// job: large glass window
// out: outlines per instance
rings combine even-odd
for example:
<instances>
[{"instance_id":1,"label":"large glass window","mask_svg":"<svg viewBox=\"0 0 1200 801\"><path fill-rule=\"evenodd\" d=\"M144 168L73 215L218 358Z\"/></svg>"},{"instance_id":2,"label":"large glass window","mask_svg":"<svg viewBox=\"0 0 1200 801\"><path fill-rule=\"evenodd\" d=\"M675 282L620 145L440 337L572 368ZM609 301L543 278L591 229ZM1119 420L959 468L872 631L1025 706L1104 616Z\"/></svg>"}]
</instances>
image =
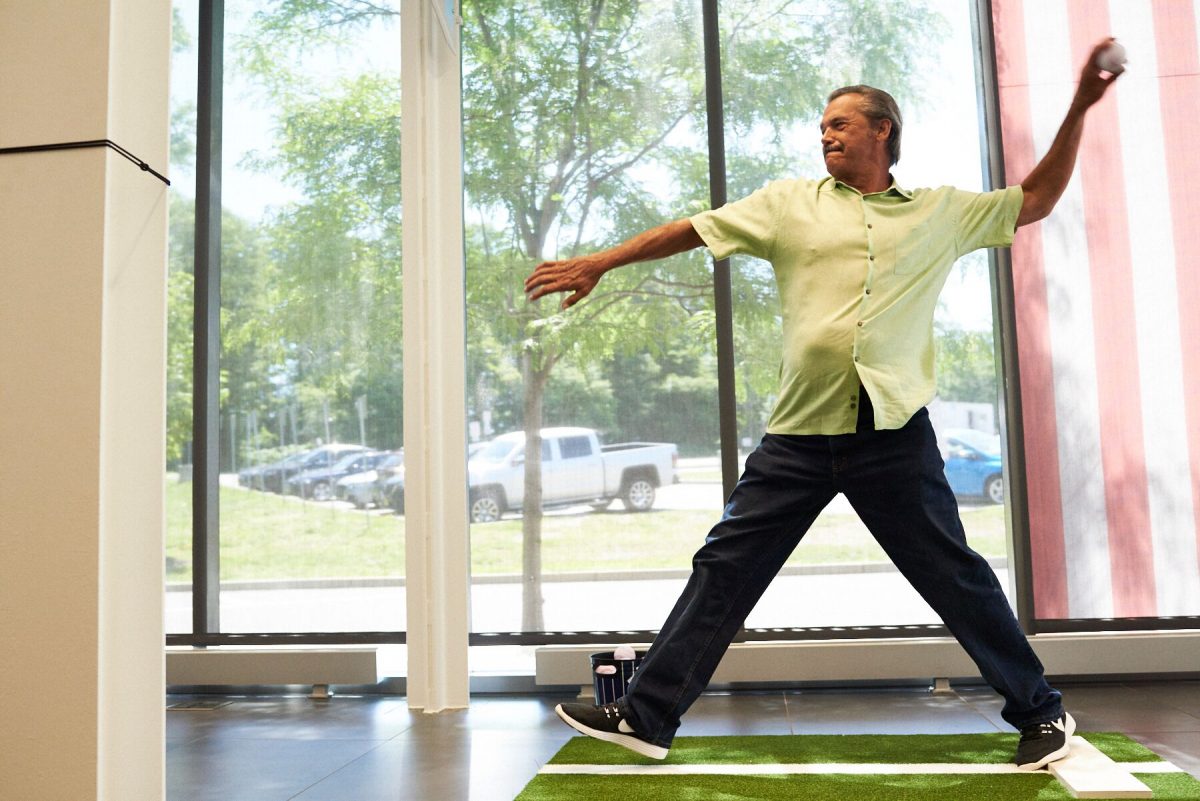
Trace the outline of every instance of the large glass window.
<instances>
[{"instance_id":1,"label":"large glass window","mask_svg":"<svg viewBox=\"0 0 1200 801\"><path fill-rule=\"evenodd\" d=\"M224 206L222 256L222 513L221 517L222 619L224 631L396 631L404 628L402 495L402 383L399 17L398 3L382 2L350 15L338 4L235 4L228 7L226 23Z\"/></svg>"},{"instance_id":2,"label":"large glass window","mask_svg":"<svg viewBox=\"0 0 1200 801\"><path fill-rule=\"evenodd\" d=\"M222 632L403 631L405 621L403 519L399 10L399 3L373 3L352 14L339 4L290 4L264 2L226 4L223 72L220 354L220 611ZM186 564L172 578L189 580Z\"/></svg>"},{"instance_id":3,"label":"large glass window","mask_svg":"<svg viewBox=\"0 0 1200 801\"><path fill-rule=\"evenodd\" d=\"M648 228L711 206L700 1L648 0L590 5L564 0L462 0L462 27L469 479L473 632L642 631L661 625L690 572L690 559L723 508L715 341L719 336L711 260L703 250L610 273L590 298L563 314L555 297L530 304L521 282L539 262L602 249ZM351 3L256 1L229 5L225 22L220 333L220 607L223 632L344 632L404 629L404 486L400 223L399 1ZM1108 280L1095 283L1102 305L1048 307L1037 279L1092 285L1078 220L1044 245L1055 259L1014 248L1019 313L1022 384L1037 617L1187 612L1200 596L1194 569L1177 581L1133 582L1129 575L1176 576L1193 516L1186 460L1190 407L1143 419L1146 439L1116 420L1139 390L1098 379L1073 384L1076 369L1120 371L1130 360L1127 346L1094 338L1096 309L1138 332L1138 348L1179 369L1154 372L1186 383L1196 361L1187 347L1160 350L1146 311L1195 289L1161 243L1184 236L1167 224L1150 245L1145 226L1129 228L1131 259L1157 264L1157 279L1124 294ZM903 158L894 171L901 185L984 189L972 6L950 0L722 2L719 9L728 198L736 201L774 177L824 175L816 126L830 89L863 81L892 91L905 114ZM985 252L961 258L950 273L935 320L940 395L929 407L969 539L1008 583L1007 517L991 274ZM167 483L168 632L191 629L191 435L194 209L197 2L177 0L172 100ZM824 512L747 622L750 628L935 623L936 618L895 570L841 497ZM1063 32L1098 20L1019 17L1020 4L997 3L1002 112L1011 163L1023 175L1054 130L1026 124L1023 102L1056 125L1081 54ZM781 317L770 265L737 257L732 264L736 445L743 459L761 438L777 393ZM1122 104L1169 117L1171 86L1125 81ZM1177 141L1163 151L1120 149L1130 174L1172 174ZM1170 61L1178 43L1156 44L1138 15L1114 15L1122 34ZM1084 332L1096 342L1083 361L1057 359L1051 346ZM1098 231L1124 230L1113 209L1084 207L1071 211ZM1095 545L1080 521L1136 534ZM1112 455L1146 449L1132 482ZM1090 483L1090 466L1105 453L1104 484ZM1188 315L1166 315L1162 325L1183 332ZM1166 61L1165 76L1187 75L1186 65ZM1111 116L1110 132L1138 115Z\"/></svg>"},{"instance_id":4,"label":"large glass window","mask_svg":"<svg viewBox=\"0 0 1200 801\"><path fill-rule=\"evenodd\" d=\"M688 571L691 554L721 508L711 270L702 251L611 273L589 298L562 314L555 297L528 304L520 290L524 278L539 262L594 251L709 205L700 3L658 1L590 6L565 0L529 0L520 3L471 1L463 3L464 125L465 132L469 435L479 449L470 462L472 570L472 629L479 632L649 628L660 625ZM540 464L525 459L525 442L536 435L544 444Z\"/></svg>"},{"instance_id":5,"label":"large glass window","mask_svg":"<svg viewBox=\"0 0 1200 801\"><path fill-rule=\"evenodd\" d=\"M165 620L167 634L188 633L192 627L191 563L192 559L192 439L195 186L195 169L198 10L195 3L177 3L174 8L170 96L170 155L168 287L167 375L166 394L167 401L166 500L166 581Z\"/></svg>"},{"instance_id":6,"label":"large glass window","mask_svg":"<svg viewBox=\"0 0 1200 801\"><path fill-rule=\"evenodd\" d=\"M892 173L904 188L949 185L971 190L983 190L973 32L968 3L899 1L879 4L822 4L823 13L812 13L814 4L795 1L781 10L756 4L721 4L729 198L744 197L767 180L783 176L824 177L818 124L828 93L841 85L867 83L895 95L904 117L902 158ZM929 408L970 544L992 562L1007 585L1007 548L991 286L985 251L963 257L953 268L935 318L939 395ZM747 628L939 623L937 616L898 573L842 495L824 510L749 618ZM772 269L766 262L736 256L733 261L735 338L740 444L744 453L759 441L776 396L780 350L780 315Z\"/></svg>"},{"instance_id":7,"label":"large glass window","mask_svg":"<svg viewBox=\"0 0 1200 801\"><path fill-rule=\"evenodd\" d=\"M660 626L690 570L690 559L724 504L716 438L716 382L711 274L696 254L609 273L593 296L563 315L549 299L531 308L519 294L520 280L540 261L599 249L661 222L708 208L698 8L686 3L644 3L588 21L574 4L532 1L499 8L466 2L464 105L468 199L469 426L482 451L471 463L474 631L641 630ZM968 7L956 3L820 4L799 1L768 6L726 1L720 7L729 199L745 196L771 177L824 174L816 127L829 90L850 82L868 82L889 89L901 100L906 118L905 155L896 176L907 187L948 184L982 190L973 31ZM931 410L971 542L1004 572L1007 552L990 281L985 253L956 264L937 317L941 393ZM899 575L842 497L824 513L747 624L753 627L935 623L938 619ZM737 409L742 456L760 439L777 390L781 317L769 264L736 258L733 268ZM631 514L630 486L607 486L609 464L632 458L654 464L654 442L675 446L679 484L655 486L649 513ZM605 440L634 440L640 446L606 450L590 463L556 465L579 433L562 426L591 427ZM515 446L536 432L556 443L551 457L532 470ZM533 481L540 483L541 511L526 504ZM493 459L502 440L513 446L508 461Z\"/></svg>"}]
</instances>

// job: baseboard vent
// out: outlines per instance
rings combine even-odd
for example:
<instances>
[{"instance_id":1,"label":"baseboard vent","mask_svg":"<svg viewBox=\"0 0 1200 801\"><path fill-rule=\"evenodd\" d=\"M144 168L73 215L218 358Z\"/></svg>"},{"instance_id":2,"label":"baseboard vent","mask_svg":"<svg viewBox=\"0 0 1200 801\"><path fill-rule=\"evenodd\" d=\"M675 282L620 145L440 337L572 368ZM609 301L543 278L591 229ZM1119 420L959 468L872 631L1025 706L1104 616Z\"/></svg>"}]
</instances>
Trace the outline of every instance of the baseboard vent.
<instances>
[{"instance_id":1,"label":"baseboard vent","mask_svg":"<svg viewBox=\"0 0 1200 801\"><path fill-rule=\"evenodd\" d=\"M351 648L250 648L221 646L205 648L166 648L166 682L168 686L306 685L374 685L378 680L377 649L373 647Z\"/></svg>"},{"instance_id":2,"label":"baseboard vent","mask_svg":"<svg viewBox=\"0 0 1200 801\"><path fill-rule=\"evenodd\" d=\"M713 685L749 683L926 680L937 677L979 681L979 671L952 637L744 642L732 644L721 661L712 680ZM1200 630L1167 630L1154 632L1117 632L1074 634L1038 634L1029 641L1051 677L1123 676L1193 674L1200 665ZM589 688L592 681L589 653L611 649L617 642L592 645L550 646L535 650L537 685L578 685Z\"/></svg>"}]
</instances>

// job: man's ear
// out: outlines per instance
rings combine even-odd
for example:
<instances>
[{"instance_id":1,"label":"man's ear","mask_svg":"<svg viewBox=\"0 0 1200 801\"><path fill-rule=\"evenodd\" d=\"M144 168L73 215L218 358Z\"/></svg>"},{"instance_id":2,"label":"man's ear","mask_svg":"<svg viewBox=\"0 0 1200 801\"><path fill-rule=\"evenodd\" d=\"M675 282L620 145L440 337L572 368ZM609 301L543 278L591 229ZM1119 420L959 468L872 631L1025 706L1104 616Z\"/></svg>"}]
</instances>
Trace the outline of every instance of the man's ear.
<instances>
[{"instance_id":1,"label":"man's ear","mask_svg":"<svg viewBox=\"0 0 1200 801\"><path fill-rule=\"evenodd\" d=\"M885 118L879 121L879 127L876 135L879 140L886 141L890 135L892 128L892 120Z\"/></svg>"}]
</instances>

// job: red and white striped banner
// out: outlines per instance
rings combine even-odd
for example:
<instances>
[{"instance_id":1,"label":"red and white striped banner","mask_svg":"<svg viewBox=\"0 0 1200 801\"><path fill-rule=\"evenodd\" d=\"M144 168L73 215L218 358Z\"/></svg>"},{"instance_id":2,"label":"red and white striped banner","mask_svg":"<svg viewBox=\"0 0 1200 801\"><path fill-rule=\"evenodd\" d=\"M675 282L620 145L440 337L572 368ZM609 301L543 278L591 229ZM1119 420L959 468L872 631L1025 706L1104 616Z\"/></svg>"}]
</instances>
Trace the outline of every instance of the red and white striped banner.
<instances>
[{"instance_id":1,"label":"red and white striped banner","mask_svg":"<svg viewBox=\"0 0 1200 801\"><path fill-rule=\"evenodd\" d=\"M1075 175L1050 218L1018 231L1012 250L1031 535L1035 616L1040 619L1200 615L1200 136L1200 0L992 0L1007 182L1019 183L1047 151L1069 105L1081 69L1092 47L1105 36L1115 35L1128 51L1128 71L1088 117Z\"/></svg>"}]
</instances>

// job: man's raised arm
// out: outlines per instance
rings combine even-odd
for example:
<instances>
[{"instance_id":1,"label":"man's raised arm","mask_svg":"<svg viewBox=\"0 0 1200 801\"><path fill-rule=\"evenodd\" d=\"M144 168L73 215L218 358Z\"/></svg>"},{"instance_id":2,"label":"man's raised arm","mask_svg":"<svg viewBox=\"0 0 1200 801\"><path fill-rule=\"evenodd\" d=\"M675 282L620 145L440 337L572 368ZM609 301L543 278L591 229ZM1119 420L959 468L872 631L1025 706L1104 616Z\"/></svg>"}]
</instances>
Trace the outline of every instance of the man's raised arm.
<instances>
[{"instance_id":1,"label":"man's raised arm","mask_svg":"<svg viewBox=\"0 0 1200 801\"><path fill-rule=\"evenodd\" d=\"M1105 75L1097 62L1099 54L1113 42L1113 38L1107 38L1096 45L1082 71L1079 84L1065 119L1047 153L1021 184L1024 194L1024 201L1017 220L1018 227L1037 221L1048 215L1064 192L1073 171L1080 143L1085 115L1088 109L1101 99L1107 89L1118 77L1119 73Z\"/></svg>"},{"instance_id":2,"label":"man's raised arm","mask_svg":"<svg viewBox=\"0 0 1200 801\"><path fill-rule=\"evenodd\" d=\"M565 260L545 262L539 265L525 281L525 290L530 300L535 300L547 294L561 292L574 292L562 301L563 310L570 307L588 295L607 271L631 263L664 258L705 245L689 220L685 218L658 226L635 236L621 244L600 252Z\"/></svg>"}]
</instances>

